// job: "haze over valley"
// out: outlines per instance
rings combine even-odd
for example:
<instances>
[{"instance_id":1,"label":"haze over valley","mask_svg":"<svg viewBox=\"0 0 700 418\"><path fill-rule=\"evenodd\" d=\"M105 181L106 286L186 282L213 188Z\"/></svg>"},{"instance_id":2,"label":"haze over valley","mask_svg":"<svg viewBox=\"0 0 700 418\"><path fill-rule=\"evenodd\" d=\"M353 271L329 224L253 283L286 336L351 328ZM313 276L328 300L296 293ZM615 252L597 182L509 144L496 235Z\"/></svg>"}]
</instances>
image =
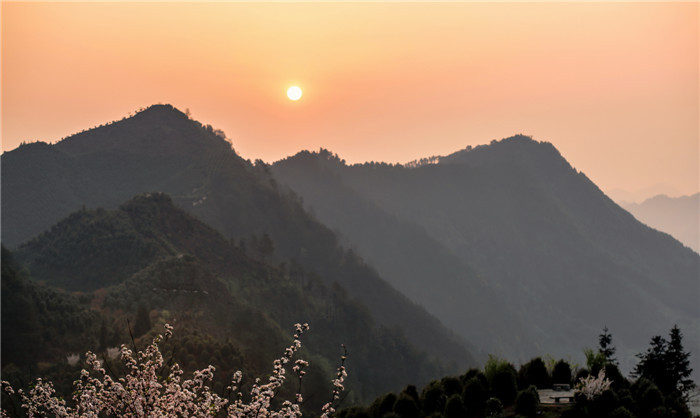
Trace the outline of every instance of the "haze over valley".
<instances>
[{"instance_id":1,"label":"haze over valley","mask_svg":"<svg viewBox=\"0 0 700 418\"><path fill-rule=\"evenodd\" d=\"M699 345L700 313L698 304L700 256L670 236L649 228L613 202L581 172L572 168L552 144L519 135L406 166L382 163L348 164L330 151L303 151L271 165L243 160L220 133L168 105L154 105L129 118L77 134L55 144L29 143L2 155L3 264L14 270L3 273L3 289L25 288L21 295L3 291L3 365L14 364L7 374L19 373L16 365L59 361L66 353L108 346L126 337L122 321L147 311L147 326L138 333L147 335L158 323L175 319L185 331L183 338L207 339L212 356L218 344L228 344L242 356L239 364L251 371L262 371L270 344L260 339L265 332L277 335L301 317L315 324L314 353L332 362L334 348L343 342L354 354L348 363L363 371L352 377L354 402L362 402L411 382L415 384L482 364L490 353L520 364L543 354L583 364L583 349L593 345L604 326L614 332L620 369L630 372L652 333L662 333L675 324L683 330L689 348ZM21 347L48 344L53 349L30 353ZM22 314L16 309L35 311L23 324L13 322ZM256 344L267 348L261 352L251 351ZM56 328L60 333L41 332L47 327Z\"/></svg>"}]
</instances>

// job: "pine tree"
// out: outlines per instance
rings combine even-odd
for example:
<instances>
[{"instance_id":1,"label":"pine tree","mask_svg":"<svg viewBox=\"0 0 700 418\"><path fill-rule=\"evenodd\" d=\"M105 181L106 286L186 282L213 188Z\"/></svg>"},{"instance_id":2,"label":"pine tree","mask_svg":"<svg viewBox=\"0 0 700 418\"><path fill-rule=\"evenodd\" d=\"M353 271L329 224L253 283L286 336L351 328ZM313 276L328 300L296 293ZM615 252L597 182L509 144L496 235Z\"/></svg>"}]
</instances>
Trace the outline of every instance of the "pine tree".
<instances>
[{"instance_id":1,"label":"pine tree","mask_svg":"<svg viewBox=\"0 0 700 418\"><path fill-rule=\"evenodd\" d=\"M645 378L650 380L655 383L658 388L664 393L670 393L670 387L668 375L665 362L668 343L662 336L654 336L651 341L650 346L645 353L641 353L636 356L640 359L633 372L633 375L639 378Z\"/></svg>"},{"instance_id":2,"label":"pine tree","mask_svg":"<svg viewBox=\"0 0 700 418\"><path fill-rule=\"evenodd\" d=\"M682 333L676 324L670 332L670 340L667 347L666 356L666 362L670 380L674 389L678 391L687 397L690 391L696 386L690 378L692 371L690 367L690 353L684 351L682 343Z\"/></svg>"},{"instance_id":3,"label":"pine tree","mask_svg":"<svg viewBox=\"0 0 700 418\"><path fill-rule=\"evenodd\" d=\"M613 364L617 365L617 360L613 357L615 353L616 349L612 344L612 337L606 325L603 330L603 333L599 335L599 353L605 357L606 364Z\"/></svg>"},{"instance_id":4,"label":"pine tree","mask_svg":"<svg viewBox=\"0 0 700 418\"><path fill-rule=\"evenodd\" d=\"M682 343L682 333L678 327L674 326L670 333L670 342L659 336L652 337L651 346L646 352L636 355L640 360L632 373L637 377L650 379L666 395L676 392L682 394L686 400L690 391L695 388L695 384L688 378L692 372L689 359L690 354L684 350Z\"/></svg>"}]
</instances>

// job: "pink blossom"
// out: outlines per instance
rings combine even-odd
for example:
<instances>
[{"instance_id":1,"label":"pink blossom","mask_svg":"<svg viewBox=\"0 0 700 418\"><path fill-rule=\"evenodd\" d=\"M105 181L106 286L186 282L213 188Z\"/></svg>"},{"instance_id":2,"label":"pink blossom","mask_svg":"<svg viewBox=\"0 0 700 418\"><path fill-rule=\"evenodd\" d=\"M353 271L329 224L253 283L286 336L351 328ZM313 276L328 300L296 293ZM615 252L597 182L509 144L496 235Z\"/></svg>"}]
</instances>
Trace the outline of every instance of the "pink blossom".
<instances>
[{"instance_id":1,"label":"pink blossom","mask_svg":"<svg viewBox=\"0 0 700 418\"><path fill-rule=\"evenodd\" d=\"M89 351L85 355L85 361L90 370L83 369L74 384L73 408L67 406L65 400L56 396L52 383L38 379L28 393L20 389L15 391L7 381L2 382L2 389L10 395L17 394L21 401L21 406L29 417L51 415L59 417L95 417L101 415L132 416L213 416L225 411L228 417L301 417L300 404L303 400L301 393L296 393L293 401L285 400L279 410L274 410L271 403L278 389L286 379L285 366L301 346L300 336L309 329L308 324L295 324L294 340L291 346L286 348L283 356L273 362L273 372L265 385L257 378L250 392L250 402L244 402L242 393L238 391L236 400L231 402L216 395L208 385L213 379L215 368L211 365L193 373L192 379L182 380L182 371L177 363L173 364L167 377L158 376L164 362L158 345L164 338L159 334L146 349L135 354L125 345L120 346L121 360L127 371L126 376L116 379L108 375L95 354ZM323 407L322 414L326 417L334 412L333 406L343 388L342 384L347 374L342 364L333 383L333 400ZM309 362L296 360L292 369L299 379L299 388ZM237 370L228 389L236 394L242 381L242 373ZM172 336L173 327L165 324L165 340ZM5 410L1 410L0 417L8 416Z\"/></svg>"}]
</instances>

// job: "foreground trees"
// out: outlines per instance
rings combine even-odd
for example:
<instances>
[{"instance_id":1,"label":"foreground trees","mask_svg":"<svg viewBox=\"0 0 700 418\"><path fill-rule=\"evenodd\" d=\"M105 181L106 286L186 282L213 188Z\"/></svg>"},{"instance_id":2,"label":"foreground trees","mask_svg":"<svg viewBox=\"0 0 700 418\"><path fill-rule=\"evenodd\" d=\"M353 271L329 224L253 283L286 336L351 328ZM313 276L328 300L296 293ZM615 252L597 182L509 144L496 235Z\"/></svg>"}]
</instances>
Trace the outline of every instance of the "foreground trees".
<instances>
[{"instance_id":1,"label":"foreground trees","mask_svg":"<svg viewBox=\"0 0 700 418\"><path fill-rule=\"evenodd\" d=\"M550 417L559 416L567 418L653 418L691 418L687 405L687 394L694 386L690 380L689 355L683 348L681 331L674 326L667 341L660 337L654 337L648 352L639 355L640 361L636 380L632 381L623 376L618 367L611 333L606 327L599 338L599 348L585 350L587 366L576 371L564 360L544 362L539 356L523 364L518 370L506 360L491 355L482 370L471 369L461 376L447 377L432 381L417 396L415 387L411 386L399 394L389 393L379 398L369 407L357 406L341 410L338 415L343 418L425 417ZM572 404L544 405L537 390L548 388L554 383L573 385L575 396Z\"/></svg>"},{"instance_id":2,"label":"foreground trees","mask_svg":"<svg viewBox=\"0 0 700 418\"><path fill-rule=\"evenodd\" d=\"M635 370L636 381L631 382L621 374L611 355L593 355L588 367L579 371L575 386L574 402L551 411L541 404L537 386L571 379L571 367L562 360L547 367L540 357L523 364L518 374L513 364L491 355L483 371L471 369L461 376L450 376L430 382L421 392L411 384L398 394L388 393L378 398L368 407L356 406L338 411L337 416L346 418L423 417L457 417L550 416L554 413L566 418L613 417L664 418L691 418L687 404L689 393L695 386L690 379L689 353L684 350L680 328L673 326L668 341L659 336L653 337L648 351L638 355L640 361ZM299 383L292 399L281 401L275 398L286 379L286 369L301 346L300 338L309 326L297 324L293 343L274 364L273 372L265 382L257 379L246 397L241 390L242 373L236 372L226 397L217 394L209 387L214 371L213 365L194 373L192 379L182 380L183 373L178 365L165 362L159 348L162 336L157 336L146 350L135 354L126 346L121 346L121 362L127 373L118 379L95 354L86 353L87 363L92 370L83 370L75 385L71 402L56 396L52 383L38 379L28 391L16 390L6 382L2 382L5 395L0 416L60 416L71 417L94 416L162 416L297 417L302 415L301 383L309 362L296 360L290 370ZM344 354L333 383L332 399L322 407L321 417L329 417L335 413L346 375ZM606 328L603 335L610 348L611 337ZM172 335L172 328L166 325L165 339Z\"/></svg>"},{"instance_id":3,"label":"foreground trees","mask_svg":"<svg viewBox=\"0 0 700 418\"><path fill-rule=\"evenodd\" d=\"M687 400L689 394L696 386L690 378L692 371L690 367L689 353L685 351L682 342L682 333L678 327L674 326L670 332L670 340L666 340L660 336L654 336L651 341L650 346L645 353L641 353L636 356L640 359L632 374L636 377L648 379L655 384L664 395L670 395L675 392L681 395Z\"/></svg>"}]
</instances>

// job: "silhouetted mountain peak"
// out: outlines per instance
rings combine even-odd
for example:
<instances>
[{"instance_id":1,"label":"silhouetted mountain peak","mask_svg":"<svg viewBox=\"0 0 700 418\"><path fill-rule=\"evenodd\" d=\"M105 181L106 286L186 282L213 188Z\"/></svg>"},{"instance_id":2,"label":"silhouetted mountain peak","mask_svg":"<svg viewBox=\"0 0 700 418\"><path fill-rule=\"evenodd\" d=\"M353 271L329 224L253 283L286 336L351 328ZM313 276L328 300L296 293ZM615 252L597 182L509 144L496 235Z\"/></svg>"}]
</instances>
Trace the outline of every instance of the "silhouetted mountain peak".
<instances>
[{"instance_id":1,"label":"silhouetted mountain peak","mask_svg":"<svg viewBox=\"0 0 700 418\"><path fill-rule=\"evenodd\" d=\"M169 121L180 120L185 121L189 119L186 114L173 106L169 104L155 104L139 112L131 118L136 119L143 119L145 118L155 120L171 120Z\"/></svg>"},{"instance_id":2,"label":"silhouetted mountain peak","mask_svg":"<svg viewBox=\"0 0 700 418\"><path fill-rule=\"evenodd\" d=\"M520 134L497 141L498 140L492 140L489 145L481 145L473 148L471 147L440 158L440 164L463 163L468 163L478 165L486 163L490 164L495 162L512 163L516 161L522 161L536 163L544 163L549 164L556 163L560 165L569 165L566 161L555 147L551 143L547 142L536 141L531 137Z\"/></svg>"},{"instance_id":3,"label":"silhouetted mountain peak","mask_svg":"<svg viewBox=\"0 0 700 418\"><path fill-rule=\"evenodd\" d=\"M559 355L579 349L600 324L615 322L627 353L637 350L647 337L648 326L665 327L681 319L697 328L697 305L699 257L669 237L647 228L611 201L586 176L573 169L551 143L540 142L521 134L445 156L422 159L395 170L373 170L357 164L337 171L334 178L313 164L273 167L277 178L297 192L308 206L313 207L318 218L340 233L361 255L375 264L382 274L458 332L494 352L502 350L510 357L534 355L526 342L558 350ZM492 303L479 288L490 286L498 296ZM620 294L637 310L620 309ZM622 367L630 367L634 356L625 356ZM474 276L466 276L464 265L476 271ZM485 317L494 318L492 325L484 326ZM697 345L698 333L688 337ZM510 309L517 320L506 319ZM477 306L480 314L468 313ZM508 336L499 341L493 336Z\"/></svg>"},{"instance_id":4,"label":"silhouetted mountain peak","mask_svg":"<svg viewBox=\"0 0 700 418\"><path fill-rule=\"evenodd\" d=\"M324 148L320 148L318 152L314 151L303 150L292 156L276 162L275 164L286 161L290 161L313 162L322 163L330 165L342 166L346 164L344 159L341 159L338 155Z\"/></svg>"},{"instance_id":5,"label":"silhouetted mountain peak","mask_svg":"<svg viewBox=\"0 0 700 418\"><path fill-rule=\"evenodd\" d=\"M132 116L84 131L64 139L55 145L59 150L75 155L82 155L107 151L120 153L145 155L184 154L215 148L231 149L231 144L226 140L223 131L216 130L210 125L204 125L197 121L191 119L184 113L172 106L159 104L148 107Z\"/></svg>"},{"instance_id":6,"label":"silhouetted mountain peak","mask_svg":"<svg viewBox=\"0 0 700 418\"><path fill-rule=\"evenodd\" d=\"M544 141L538 141L529 136L520 134L503 139L499 141L492 141L488 147L509 154L524 154L539 155L543 157L554 157L560 159L564 159L559 152L550 142Z\"/></svg>"},{"instance_id":7,"label":"silhouetted mountain peak","mask_svg":"<svg viewBox=\"0 0 700 418\"><path fill-rule=\"evenodd\" d=\"M509 173L513 176L519 177L525 175L546 183L557 182L584 175L576 171L550 142L537 141L530 137L521 134L499 140L493 140L487 145L483 145L459 151L444 157L439 158L439 165L462 164L477 168L495 169L505 173Z\"/></svg>"},{"instance_id":8,"label":"silhouetted mountain peak","mask_svg":"<svg viewBox=\"0 0 700 418\"><path fill-rule=\"evenodd\" d=\"M273 164L276 166L282 165L291 169L295 167L298 169L302 169L305 167L316 167L324 171L326 175L333 175L347 166L345 160L340 158L339 156L326 149L322 148L317 152L305 150L301 151L294 155L278 161Z\"/></svg>"}]
</instances>

